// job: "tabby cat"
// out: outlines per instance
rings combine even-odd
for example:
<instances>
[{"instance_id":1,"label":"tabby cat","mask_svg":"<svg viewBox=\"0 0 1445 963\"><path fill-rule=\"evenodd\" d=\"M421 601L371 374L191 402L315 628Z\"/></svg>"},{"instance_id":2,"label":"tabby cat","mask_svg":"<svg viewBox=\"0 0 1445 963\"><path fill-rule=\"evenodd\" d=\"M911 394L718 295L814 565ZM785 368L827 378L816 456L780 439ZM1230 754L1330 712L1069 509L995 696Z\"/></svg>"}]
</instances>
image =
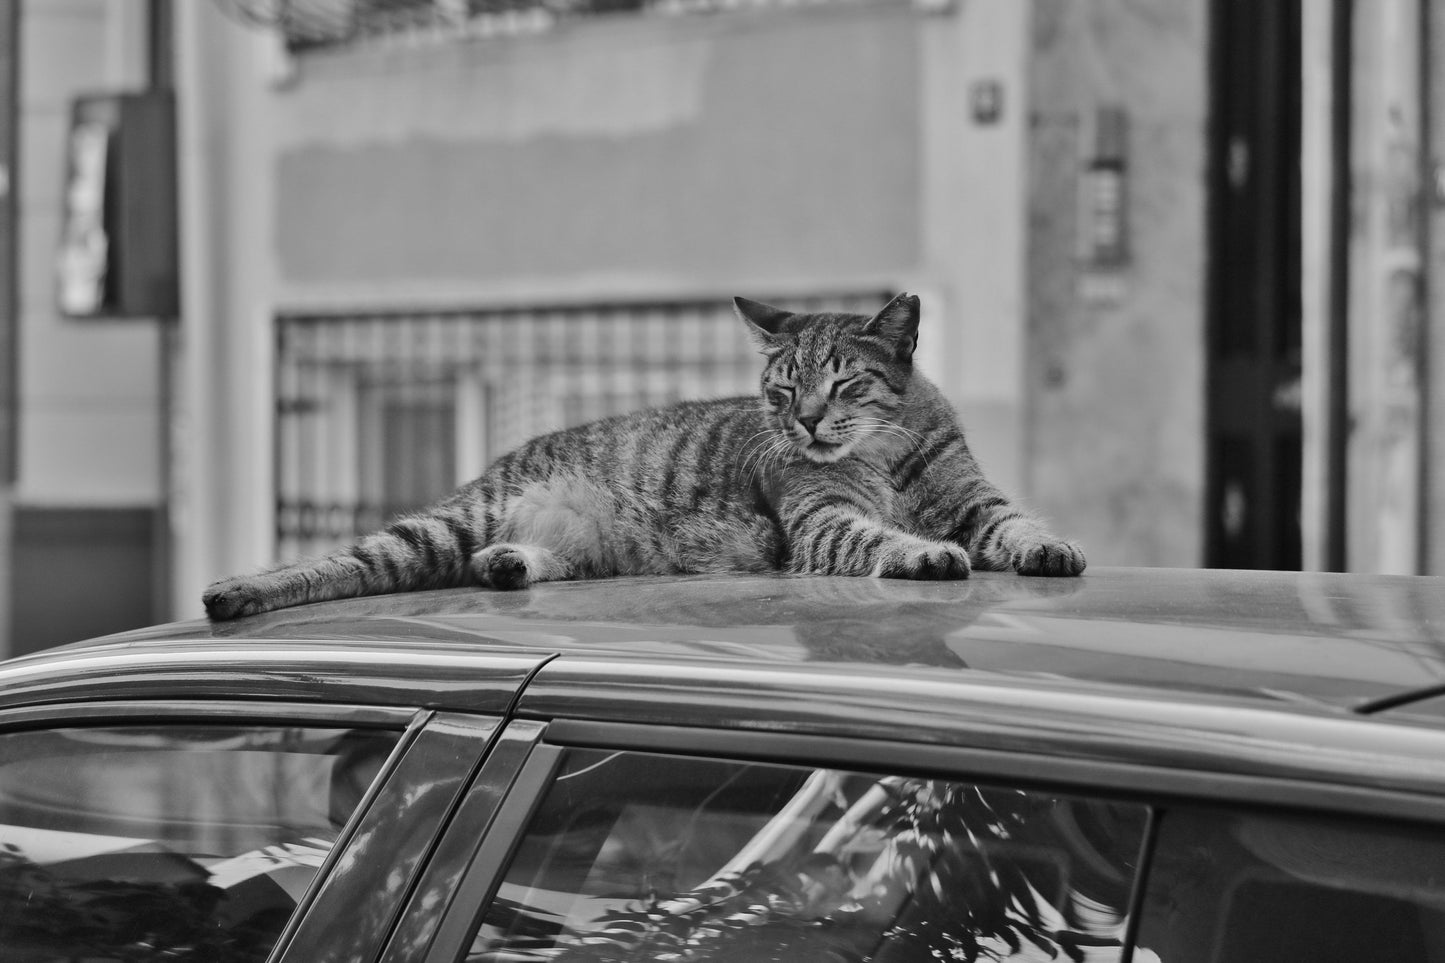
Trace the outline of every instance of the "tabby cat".
<instances>
[{"instance_id":1,"label":"tabby cat","mask_svg":"<svg viewBox=\"0 0 1445 963\"><path fill-rule=\"evenodd\" d=\"M221 579L204 592L205 609L213 619L228 619L308 602L401 591L479 584L497 589L519 589L539 581L641 574L775 571L914 579L963 579L973 566L1028 575L1075 576L1086 568L1082 550L1052 534L985 480L944 397L912 364L919 322L919 299L900 293L875 316L787 311L739 297L733 303L766 358L760 397L686 403L614 417L536 438L496 461L484 474L423 512L402 518L348 547L259 574Z\"/></svg>"}]
</instances>

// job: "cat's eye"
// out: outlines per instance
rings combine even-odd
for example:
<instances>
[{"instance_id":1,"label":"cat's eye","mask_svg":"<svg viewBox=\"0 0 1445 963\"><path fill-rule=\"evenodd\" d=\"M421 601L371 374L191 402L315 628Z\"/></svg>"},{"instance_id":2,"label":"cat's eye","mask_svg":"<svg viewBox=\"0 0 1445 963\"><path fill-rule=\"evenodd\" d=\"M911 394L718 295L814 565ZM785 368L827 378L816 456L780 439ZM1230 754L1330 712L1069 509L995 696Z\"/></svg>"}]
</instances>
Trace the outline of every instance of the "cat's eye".
<instances>
[{"instance_id":1,"label":"cat's eye","mask_svg":"<svg viewBox=\"0 0 1445 963\"><path fill-rule=\"evenodd\" d=\"M838 397L839 393L847 387L849 395L856 395L860 387L857 383L858 379L858 375L852 375L847 377L835 380L831 385L829 392L830 399Z\"/></svg>"}]
</instances>

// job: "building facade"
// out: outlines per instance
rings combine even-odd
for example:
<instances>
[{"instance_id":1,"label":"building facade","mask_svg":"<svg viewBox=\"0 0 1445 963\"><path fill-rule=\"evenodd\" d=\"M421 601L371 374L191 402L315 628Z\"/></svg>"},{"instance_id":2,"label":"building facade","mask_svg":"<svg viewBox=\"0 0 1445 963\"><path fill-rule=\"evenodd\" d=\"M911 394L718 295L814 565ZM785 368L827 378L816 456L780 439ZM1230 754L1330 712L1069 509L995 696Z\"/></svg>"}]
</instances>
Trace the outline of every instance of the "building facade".
<instances>
[{"instance_id":1,"label":"building facade","mask_svg":"<svg viewBox=\"0 0 1445 963\"><path fill-rule=\"evenodd\" d=\"M31 0L22 5L22 240L16 532L35 508L84 526L89 510L147 512L128 563L89 557L54 531L12 539L13 584L27 571L46 584L144 571L150 616L194 616L208 580L329 545L475 475L489 459L532 433L644 404L751 389L757 360L726 308L732 294L796 305L870 306L903 289L923 296L920 362L957 407L985 471L1110 565L1277 564L1381 570L1437 570L1442 540L1432 536L1441 455L1429 429L1430 224L1427 80L1440 72L1427 37L1442 31L1427 0L1243 3L1238 0L852 0L510 4L432 0L196 0ZM68 100L87 88L155 85L160 63L176 101L181 305L178 320L78 321L56 312L53 274ZM27 626L11 649L64 641Z\"/></svg>"}]
</instances>

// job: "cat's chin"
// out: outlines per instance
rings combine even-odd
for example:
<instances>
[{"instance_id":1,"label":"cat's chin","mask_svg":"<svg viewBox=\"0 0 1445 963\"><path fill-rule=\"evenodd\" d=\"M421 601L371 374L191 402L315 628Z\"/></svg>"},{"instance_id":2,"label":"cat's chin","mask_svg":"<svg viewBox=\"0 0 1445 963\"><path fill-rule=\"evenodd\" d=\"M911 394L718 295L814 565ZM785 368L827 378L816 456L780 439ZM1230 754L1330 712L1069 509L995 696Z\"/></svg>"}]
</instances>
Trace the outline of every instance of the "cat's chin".
<instances>
[{"instance_id":1,"label":"cat's chin","mask_svg":"<svg viewBox=\"0 0 1445 963\"><path fill-rule=\"evenodd\" d=\"M839 460L849 453L850 446L846 444L832 444L824 442L813 441L801 447L802 454L808 459L817 463L832 463Z\"/></svg>"}]
</instances>

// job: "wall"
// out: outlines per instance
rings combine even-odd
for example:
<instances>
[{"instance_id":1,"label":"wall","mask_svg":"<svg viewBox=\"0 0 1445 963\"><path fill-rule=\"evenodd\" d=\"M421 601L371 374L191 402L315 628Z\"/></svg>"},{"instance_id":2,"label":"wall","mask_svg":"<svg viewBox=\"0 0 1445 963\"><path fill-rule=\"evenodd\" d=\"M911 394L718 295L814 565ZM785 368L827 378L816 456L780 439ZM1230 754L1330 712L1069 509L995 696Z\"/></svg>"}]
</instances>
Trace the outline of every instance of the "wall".
<instances>
[{"instance_id":1,"label":"wall","mask_svg":"<svg viewBox=\"0 0 1445 963\"><path fill-rule=\"evenodd\" d=\"M310 61L294 91L276 99L280 124L277 243L283 283L305 285L386 281L504 283L612 280L635 287L664 282L702 290L726 290L740 283L769 292L809 277L895 276L918 259L918 40L913 15L905 8L885 15L735 16L710 23L698 18L627 18L491 45L453 44L428 52ZM364 96L371 105L366 112L334 110L336 104Z\"/></svg>"},{"instance_id":2,"label":"wall","mask_svg":"<svg viewBox=\"0 0 1445 963\"><path fill-rule=\"evenodd\" d=\"M904 5L887 11L741 14L708 18L623 16L581 23L538 36L419 49L319 54L303 58L297 84L273 98L278 128L276 251L285 295L334 291L398 295L432 284L498 295L565 288L593 296L601 290L769 293L805 285L895 278L918 261L919 60L916 16ZM367 110L337 109L361 101Z\"/></svg>"},{"instance_id":3,"label":"wall","mask_svg":"<svg viewBox=\"0 0 1445 963\"><path fill-rule=\"evenodd\" d=\"M22 117L20 170L20 406L22 410L17 500L35 506L154 506L159 496L157 327L150 321L70 321L57 315L53 266L60 226L65 139L71 98L76 94L139 86L143 81L143 4L136 0L31 0L22 8L20 93Z\"/></svg>"},{"instance_id":4,"label":"wall","mask_svg":"<svg viewBox=\"0 0 1445 963\"><path fill-rule=\"evenodd\" d=\"M273 214L274 126L269 100L276 61L274 38L224 17L219 3L175 3L176 80L180 209L182 314L175 356L176 383L169 480L173 538L172 601L175 617L199 615L201 590L213 579L270 562L275 534L271 436L275 407L272 391L275 285Z\"/></svg>"},{"instance_id":5,"label":"wall","mask_svg":"<svg viewBox=\"0 0 1445 963\"><path fill-rule=\"evenodd\" d=\"M1352 571L1412 574L1419 571L1425 541L1421 518L1422 413L1425 405L1422 381L1422 236L1421 171L1422 145L1420 0L1358 0L1354 6L1351 121L1351 216L1349 225L1348 308L1349 437L1345 484L1348 518L1346 540L1347 566Z\"/></svg>"},{"instance_id":6,"label":"wall","mask_svg":"<svg viewBox=\"0 0 1445 963\"><path fill-rule=\"evenodd\" d=\"M155 520L161 497L158 330L154 321L70 321L57 315L52 267L60 226L65 139L73 95L139 86L144 80L144 4L138 0L27 0L21 10L20 153L16 180L19 214L19 295L18 476L14 493L14 597L12 651L23 651L91 632L135 627L156 618L152 586L154 525L136 523L137 516ZM72 540L58 546L46 533L85 526L97 524L103 549ZM54 605L38 605L28 587L36 578L63 589Z\"/></svg>"},{"instance_id":7,"label":"wall","mask_svg":"<svg viewBox=\"0 0 1445 963\"><path fill-rule=\"evenodd\" d=\"M993 482L1015 496L1029 496L1025 430L1025 313L1029 296L1025 276L1027 238L1031 4L1012 0L968 0L949 15L919 18L922 41L922 200L920 208L923 256L905 286L920 292L925 302L919 364L939 384L960 413L969 446ZM974 101L981 91L998 94L997 117L974 112Z\"/></svg>"},{"instance_id":8,"label":"wall","mask_svg":"<svg viewBox=\"0 0 1445 963\"><path fill-rule=\"evenodd\" d=\"M1437 1L1426 5L1426 37L1425 86L1422 92L1426 156L1433 159L1434 182L1422 186L1429 204L1422 212L1426 234L1423 251L1425 277L1423 316L1425 366L1431 376L1427 382L1424 450L1426 483L1422 511L1426 541L1422 570L1430 574L1445 575L1445 390L1437 386L1445 365L1445 308L1445 176L1445 124L1439 120L1441 106L1445 104L1445 8Z\"/></svg>"},{"instance_id":9,"label":"wall","mask_svg":"<svg viewBox=\"0 0 1445 963\"><path fill-rule=\"evenodd\" d=\"M1204 379L1205 165L1207 4L1156 0L1037 0L1034 6L1033 119L1030 146L1027 375L1029 488L1035 505L1088 547L1090 564L1194 566L1202 562ZM1082 240L1090 226L1080 218L1080 171L1092 155L1095 110L1102 106L1122 106L1127 116L1128 261L1118 270L1093 270L1087 265Z\"/></svg>"}]
</instances>

